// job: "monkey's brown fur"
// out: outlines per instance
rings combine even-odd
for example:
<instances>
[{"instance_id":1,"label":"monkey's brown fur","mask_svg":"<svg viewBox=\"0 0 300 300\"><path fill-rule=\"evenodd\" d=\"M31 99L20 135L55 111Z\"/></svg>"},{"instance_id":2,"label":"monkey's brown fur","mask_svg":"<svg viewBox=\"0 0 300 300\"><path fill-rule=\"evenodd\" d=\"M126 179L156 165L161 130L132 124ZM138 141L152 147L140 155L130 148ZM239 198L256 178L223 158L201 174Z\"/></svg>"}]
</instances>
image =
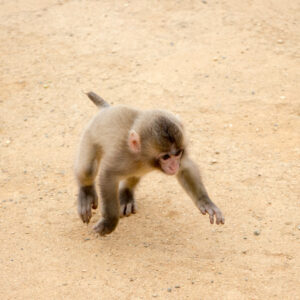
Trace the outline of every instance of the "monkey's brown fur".
<instances>
[{"instance_id":1,"label":"monkey's brown fur","mask_svg":"<svg viewBox=\"0 0 300 300\"><path fill-rule=\"evenodd\" d=\"M104 100L91 91L88 96L101 110L91 121L83 134L75 167L75 173L79 185L78 206L78 212L83 222L88 223L92 215L91 210L97 208L98 200L94 185L95 179L99 171L100 190L102 201L102 218L93 229L101 235L110 234L116 227L120 216L129 215L136 212L136 206L134 198L134 189L139 181L140 177L153 170L157 169L169 174L176 174L178 181L190 196L203 214L209 213L210 220L213 224L215 215L217 224L224 224L224 218L221 212L209 198L203 184L197 167L194 162L189 159L186 148L186 141L183 126L179 120L171 113L160 110L153 110L141 111L123 106L112 107Z\"/></svg>"}]
</instances>

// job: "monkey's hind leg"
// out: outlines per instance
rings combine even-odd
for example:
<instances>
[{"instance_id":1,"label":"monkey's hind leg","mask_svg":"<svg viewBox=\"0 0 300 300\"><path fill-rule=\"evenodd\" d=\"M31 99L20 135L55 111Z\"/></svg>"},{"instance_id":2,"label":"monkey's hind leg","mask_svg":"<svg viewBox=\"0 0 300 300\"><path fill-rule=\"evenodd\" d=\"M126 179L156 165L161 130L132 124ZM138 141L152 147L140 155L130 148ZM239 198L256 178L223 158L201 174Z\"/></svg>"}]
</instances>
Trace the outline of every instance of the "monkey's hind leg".
<instances>
[{"instance_id":1,"label":"monkey's hind leg","mask_svg":"<svg viewBox=\"0 0 300 300\"><path fill-rule=\"evenodd\" d=\"M120 217L127 216L128 216L132 213L136 213L137 206L136 205L134 195L134 189L138 183L140 179L137 177L131 177L127 179L120 182L119 187L119 191L120 211Z\"/></svg>"},{"instance_id":2,"label":"monkey's hind leg","mask_svg":"<svg viewBox=\"0 0 300 300\"><path fill-rule=\"evenodd\" d=\"M95 209L98 207L98 197L95 188L94 184L94 180L98 172L99 162L99 157L97 157L97 153L95 148L89 141L88 137L83 136L81 143L77 160L75 168L75 174L78 182L79 188L77 205L78 213L80 217L84 223L89 223L92 216L92 208Z\"/></svg>"}]
</instances>

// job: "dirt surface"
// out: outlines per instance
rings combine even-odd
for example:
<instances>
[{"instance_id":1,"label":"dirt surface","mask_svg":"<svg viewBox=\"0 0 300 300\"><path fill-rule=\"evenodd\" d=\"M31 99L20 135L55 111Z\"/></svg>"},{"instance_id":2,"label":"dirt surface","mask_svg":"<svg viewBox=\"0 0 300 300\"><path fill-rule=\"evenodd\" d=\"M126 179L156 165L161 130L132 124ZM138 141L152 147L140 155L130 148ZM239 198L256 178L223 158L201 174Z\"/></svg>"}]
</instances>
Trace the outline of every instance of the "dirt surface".
<instances>
[{"instance_id":1,"label":"dirt surface","mask_svg":"<svg viewBox=\"0 0 300 300\"><path fill-rule=\"evenodd\" d=\"M0 299L300 299L300 216L299 212L300 152L300 103L299 99L300 57L300 2L295 0L166 1L114 1L0 0L0 138L1 143L0 192ZM180 115L186 126L190 139L190 152L202 171L205 183L213 201L221 208L226 218L225 226L210 225L207 216L202 216L173 178L155 172L144 178L137 191L139 210L136 215L121 220L115 232L102 239L92 232L92 227L101 215L97 210L88 226L81 223L76 210L77 189L73 174L73 163L81 132L97 110L82 92L93 90L113 104L125 104L142 109L164 108Z\"/></svg>"}]
</instances>

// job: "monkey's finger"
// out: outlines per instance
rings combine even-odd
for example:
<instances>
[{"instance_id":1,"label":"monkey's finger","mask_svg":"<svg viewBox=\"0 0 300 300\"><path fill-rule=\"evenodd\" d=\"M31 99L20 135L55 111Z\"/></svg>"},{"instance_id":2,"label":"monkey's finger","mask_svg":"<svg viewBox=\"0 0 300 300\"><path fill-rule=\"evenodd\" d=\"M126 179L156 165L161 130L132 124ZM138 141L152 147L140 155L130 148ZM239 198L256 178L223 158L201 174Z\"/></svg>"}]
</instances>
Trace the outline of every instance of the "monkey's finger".
<instances>
[{"instance_id":1,"label":"monkey's finger","mask_svg":"<svg viewBox=\"0 0 300 300\"><path fill-rule=\"evenodd\" d=\"M199 207L200 212L204 215L206 214L206 209L202 206Z\"/></svg>"},{"instance_id":2,"label":"monkey's finger","mask_svg":"<svg viewBox=\"0 0 300 300\"><path fill-rule=\"evenodd\" d=\"M208 208L207 211L209 215L210 223L213 224L214 224L214 211L212 209Z\"/></svg>"},{"instance_id":3,"label":"monkey's finger","mask_svg":"<svg viewBox=\"0 0 300 300\"><path fill-rule=\"evenodd\" d=\"M86 211L83 215L82 213L82 219L84 223L89 223L90 219L91 219L92 215L90 210Z\"/></svg>"},{"instance_id":4,"label":"monkey's finger","mask_svg":"<svg viewBox=\"0 0 300 300\"><path fill-rule=\"evenodd\" d=\"M216 224L220 224L220 223L224 224L224 219L220 210L215 210L216 216ZM222 223L222 219L223 221Z\"/></svg>"},{"instance_id":5,"label":"monkey's finger","mask_svg":"<svg viewBox=\"0 0 300 300\"><path fill-rule=\"evenodd\" d=\"M215 210L216 220L216 224L219 225L221 220L221 214L219 210Z\"/></svg>"},{"instance_id":6,"label":"monkey's finger","mask_svg":"<svg viewBox=\"0 0 300 300\"><path fill-rule=\"evenodd\" d=\"M92 211L91 206L93 205L91 205L93 201L93 199L94 198L90 197L89 198L86 204L87 204L86 209L87 216L90 218L88 219L90 219L92 215Z\"/></svg>"},{"instance_id":7,"label":"monkey's finger","mask_svg":"<svg viewBox=\"0 0 300 300\"><path fill-rule=\"evenodd\" d=\"M221 223L224 224L225 224L225 219L222 214Z\"/></svg>"},{"instance_id":8,"label":"monkey's finger","mask_svg":"<svg viewBox=\"0 0 300 300\"><path fill-rule=\"evenodd\" d=\"M81 215L80 213L81 220L82 218L83 223L88 223L89 221L89 220L86 213L82 213Z\"/></svg>"},{"instance_id":9,"label":"monkey's finger","mask_svg":"<svg viewBox=\"0 0 300 300\"><path fill-rule=\"evenodd\" d=\"M82 216L81 214L84 223L89 223L90 220L92 216L91 209L91 202L90 200L92 199L88 199L85 204L87 204L82 207Z\"/></svg>"},{"instance_id":10,"label":"monkey's finger","mask_svg":"<svg viewBox=\"0 0 300 300\"><path fill-rule=\"evenodd\" d=\"M92 207L93 209L97 209L98 205L98 199L97 195L95 195L92 202Z\"/></svg>"},{"instance_id":11,"label":"monkey's finger","mask_svg":"<svg viewBox=\"0 0 300 300\"><path fill-rule=\"evenodd\" d=\"M78 213L80 217L83 222L84 223L88 223L89 219L88 221L86 210L86 209L82 207L81 206L78 210Z\"/></svg>"}]
</instances>

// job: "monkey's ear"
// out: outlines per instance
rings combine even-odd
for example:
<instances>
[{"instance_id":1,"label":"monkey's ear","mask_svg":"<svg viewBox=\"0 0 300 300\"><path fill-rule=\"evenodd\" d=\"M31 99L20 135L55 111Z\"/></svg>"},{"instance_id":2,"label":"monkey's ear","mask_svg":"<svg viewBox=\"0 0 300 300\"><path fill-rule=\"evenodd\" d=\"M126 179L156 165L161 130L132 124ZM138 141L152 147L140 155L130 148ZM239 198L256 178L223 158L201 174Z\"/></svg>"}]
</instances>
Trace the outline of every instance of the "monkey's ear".
<instances>
[{"instance_id":1,"label":"monkey's ear","mask_svg":"<svg viewBox=\"0 0 300 300\"><path fill-rule=\"evenodd\" d=\"M139 153L141 150L140 136L139 135L136 131L132 130L129 133L129 138L128 142L130 150L134 153Z\"/></svg>"}]
</instances>

